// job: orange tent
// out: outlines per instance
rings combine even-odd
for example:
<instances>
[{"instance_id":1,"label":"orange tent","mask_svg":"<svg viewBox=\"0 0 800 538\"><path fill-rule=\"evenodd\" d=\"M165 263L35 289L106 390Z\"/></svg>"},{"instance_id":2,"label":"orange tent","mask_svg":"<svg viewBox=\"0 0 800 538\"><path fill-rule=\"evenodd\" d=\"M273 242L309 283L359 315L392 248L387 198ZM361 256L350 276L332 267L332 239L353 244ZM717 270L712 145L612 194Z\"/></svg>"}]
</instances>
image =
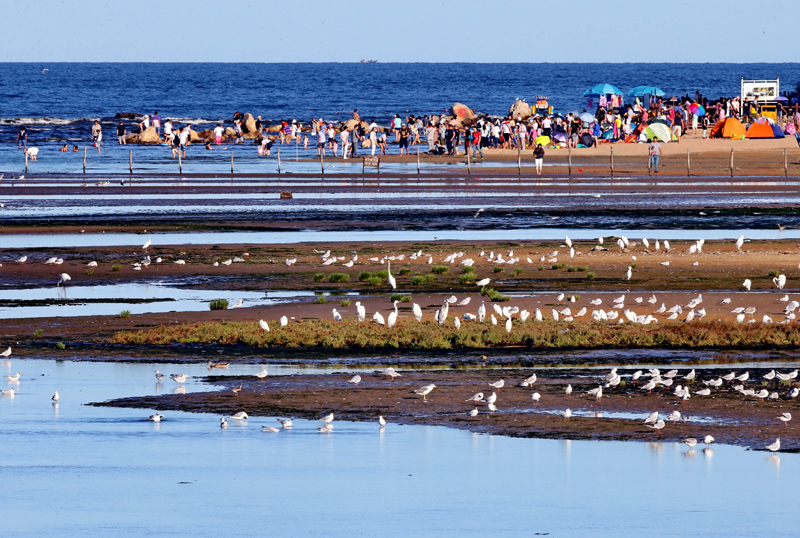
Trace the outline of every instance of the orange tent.
<instances>
[{"instance_id":1,"label":"orange tent","mask_svg":"<svg viewBox=\"0 0 800 538\"><path fill-rule=\"evenodd\" d=\"M774 138L775 136L773 131L771 125L762 123L755 123L746 131L746 138Z\"/></svg>"},{"instance_id":2,"label":"orange tent","mask_svg":"<svg viewBox=\"0 0 800 538\"><path fill-rule=\"evenodd\" d=\"M712 129L710 135L713 138L724 138L741 139L745 137L746 131L744 127L740 121L734 118L727 118L727 119L717 122Z\"/></svg>"}]
</instances>

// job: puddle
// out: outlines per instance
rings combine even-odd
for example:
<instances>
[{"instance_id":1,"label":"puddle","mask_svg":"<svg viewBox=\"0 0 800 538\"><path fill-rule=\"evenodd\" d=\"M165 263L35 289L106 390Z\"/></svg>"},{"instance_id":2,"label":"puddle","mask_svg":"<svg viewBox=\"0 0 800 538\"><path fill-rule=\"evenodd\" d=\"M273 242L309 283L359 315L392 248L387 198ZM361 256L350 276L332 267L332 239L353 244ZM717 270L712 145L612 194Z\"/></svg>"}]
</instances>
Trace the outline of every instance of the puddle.
<instances>
[{"instance_id":1,"label":"puddle","mask_svg":"<svg viewBox=\"0 0 800 538\"><path fill-rule=\"evenodd\" d=\"M209 309L208 302L217 299L227 299L231 305L240 300L245 301L241 308L281 304L301 298L315 297L318 293L307 291L277 291L265 292L194 289L178 286L176 282L163 281L147 283L130 283L102 286L77 286L24 289L5 289L0 292L0 319L18 318L63 317L94 315L117 315L123 310L128 310L131 314L204 311Z\"/></svg>"}]
</instances>

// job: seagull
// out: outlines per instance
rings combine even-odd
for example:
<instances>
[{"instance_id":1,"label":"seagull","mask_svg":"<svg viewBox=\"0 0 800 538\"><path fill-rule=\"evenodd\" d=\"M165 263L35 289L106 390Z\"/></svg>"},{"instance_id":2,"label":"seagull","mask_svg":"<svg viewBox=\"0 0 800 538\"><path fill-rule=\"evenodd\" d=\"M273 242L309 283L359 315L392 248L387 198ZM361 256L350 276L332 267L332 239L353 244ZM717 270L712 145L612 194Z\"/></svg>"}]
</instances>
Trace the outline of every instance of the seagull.
<instances>
[{"instance_id":1,"label":"seagull","mask_svg":"<svg viewBox=\"0 0 800 538\"><path fill-rule=\"evenodd\" d=\"M648 427L655 429L659 434L663 428L664 428L665 424L664 420L659 419L658 421L651 425L648 425Z\"/></svg>"},{"instance_id":2,"label":"seagull","mask_svg":"<svg viewBox=\"0 0 800 538\"><path fill-rule=\"evenodd\" d=\"M430 384L415 390L414 393L418 395L422 395L425 402L426 400L426 396L436 387L435 384Z\"/></svg>"},{"instance_id":3,"label":"seagull","mask_svg":"<svg viewBox=\"0 0 800 538\"><path fill-rule=\"evenodd\" d=\"M380 428L384 428L385 427L387 423L385 419L381 416L379 416L378 419L378 421Z\"/></svg>"},{"instance_id":4,"label":"seagull","mask_svg":"<svg viewBox=\"0 0 800 538\"><path fill-rule=\"evenodd\" d=\"M383 370L383 374L390 378L392 380L393 380L397 377L402 377L402 375L397 372L393 367L388 367Z\"/></svg>"},{"instance_id":5,"label":"seagull","mask_svg":"<svg viewBox=\"0 0 800 538\"><path fill-rule=\"evenodd\" d=\"M531 395L531 399L534 403L538 403L539 402L541 397L540 393L536 392L535 392Z\"/></svg>"},{"instance_id":6,"label":"seagull","mask_svg":"<svg viewBox=\"0 0 800 538\"><path fill-rule=\"evenodd\" d=\"M673 421L680 421L682 417L680 412L676 410L673 410L666 418L666 420Z\"/></svg>"},{"instance_id":7,"label":"seagull","mask_svg":"<svg viewBox=\"0 0 800 538\"><path fill-rule=\"evenodd\" d=\"M9 347L1 353L0 352L0 356L5 357L6 359L11 355L12 349L9 345Z\"/></svg>"},{"instance_id":8,"label":"seagull","mask_svg":"<svg viewBox=\"0 0 800 538\"><path fill-rule=\"evenodd\" d=\"M703 441L707 448L715 441L714 437L710 435L706 435Z\"/></svg>"},{"instance_id":9,"label":"seagull","mask_svg":"<svg viewBox=\"0 0 800 538\"><path fill-rule=\"evenodd\" d=\"M223 429L227 429L228 427L228 423L226 418L224 417L222 417L220 421L220 428Z\"/></svg>"},{"instance_id":10,"label":"seagull","mask_svg":"<svg viewBox=\"0 0 800 538\"><path fill-rule=\"evenodd\" d=\"M152 242L149 238L144 244L142 247L142 250L147 250L148 248L152 243Z\"/></svg>"},{"instance_id":11,"label":"seagull","mask_svg":"<svg viewBox=\"0 0 800 538\"><path fill-rule=\"evenodd\" d=\"M0 393L4 396L8 396L12 397L15 395L15 391L14 388L11 388L0 391Z\"/></svg>"},{"instance_id":12,"label":"seagull","mask_svg":"<svg viewBox=\"0 0 800 538\"><path fill-rule=\"evenodd\" d=\"M696 446L698 442L696 438L691 438L691 437L683 440L682 442L687 445L689 449L693 449L695 445Z\"/></svg>"},{"instance_id":13,"label":"seagull","mask_svg":"<svg viewBox=\"0 0 800 538\"><path fill-rule=\"evenodd\" d=\"M645 419L644 424L650 424L654 423L659 420L658 419L659 413L658 411L654 412L653 412Z\"/></svg>"},{"instance_id":14,"label":"seagull","mask_svg":"<svg viewBox=\"0 0 800 538\"><path fill-rule=\"evenodd\" d=\"M490 396L486 397L484 401L488 404L492 404L497 400L497 396L495 392L493 392Z\"/></svg>"},{"instance_id":15,"label":"seagull","mask_svg":"<svg viewBox=\"0 0 800 538\"><path fill-rule=\"evenodd\" d=\"M479 287L483 287L487 285L491 282L491 279L489 278L484 278L484 279L477 281L476 284Z\"/></svg>"},{"instance_id":16,"label":"seagull","mask_svg":"<svg viewBox=\"0 0 800 538\"><path fill-rule=\"evenodd\" d=\"M478 414L478 410L479 409L475 408L468 412L469 417L471 418L475 418Z\"/></svg>"},{"instance_id":17,"label":"seagull","mask_svg":"<svg viewBox=\"0 0 800 538\"><path fill-rule=\"evenodd\" d=\"M179 383L183 383L188 379L188 375L186 374L180 373L182 374L170 374L170 378L174 381L178 382Z\"/></svg>"},{"instance_id":18,"label":"seagull","mask_svg":"<svg viewBox=\"0 0 800 538\"><path fill-rule=\"evenodd\" d=\"M792 419L792 415L788 412L785 412L780 416L776 418L784 422L784 424L788 425L788 422Z\"/></svg>"},{"instance_id":19,"label":"seagull","mask_svg":"<svg viewBox=\"0 0 800 538\"><path fill-rule=\"evenodd\" d=\"M776 438L775 442L765 447L768 450L774 453L780 450L780 438Z\"/></svg>"},{"instance_id":20,"label":"seagull","mask_svg":"<svg viewBox=\"0 0 800 538\"><path fill-rule=\"evenodd\" d=\"M267 366L263 366L261 371L255 374L254 374L256 378L262 379L266 378L268 375L268 370Z\"/></svg>"},{"instance_id":21,"label":"seagull","mask_svg":"<svg viewBox=\"0 0 800 538\"><path fill-rule=\"evenodd\" d=\"M70 281L71 279L70 275L66 273L61 273L60 276L60 280L57 285L58 288L62 283L66 286L66 282Z\"/></svg>"},{"instance_id":22,"label":"seagull","mask_svg":"<svg viewBox=\"0 0 800 538\"><path fill-rule=\"evenodd\" d=\"M741 250L742 247L744 242L744 235L742 235L737 239L736 244L736 249L737 251Z\"/></svg>"},{"instance_id":23,"label":"seagull","mask_svg":"<svg viewBox=\"0 0 800 538\"><path fill-rule=\"evenodd\" d=\"M474 395L470 398L464 401L470 402L468 401L478 402L483 401L484 397L484 396L483 392L479 392Z\"/></svg>"},{"instance_id":24,"label":"seagull","mask_svg":"<svg viewBox=\"0 0 800 538\"><path fill-rule=\"evenodd\" d=\"M292 419L282 419L278 418L277 421L281 424L283 429L292 429L293 425Z\"/></svg>"},{"instance_id":25,"label":"seagull","mask_svg":"<svg viewBox=\"0 0 800 538\"><path fill-rule=\"evenodd\" d=\"M164 416L165 415L163 415L159 413L155 413L157 414L151 415L148 419L148 421L159 423Z\"/></svg>"},{"instance_id":26,"label":"seagull","mask_svg":"<svg viewBox=\"0 0 800 538\"><path fill-rule=\"evenodd\" d=\"M266 332L269 332L270 330L267 322L262 319L258 321L260 328Z\"/></svg>"},{"instance_id":27,"label":"seagull","mask_svg":"<svg viewBox=\"0 0 800 538\"><path fill-rule=\"evenodd\" d=\"M571 409L567 408L562 414L566 422L568 420L572 415Z\"/></svg>"},{"instance_id":28,"label":"seagull","mask_svg":"<svg viewBox=\"0 0 800 538\"><path fill-rule=\"evenodd\" d=\"M58 402L60 398L58 391L54 391L54 394L51 399L54 403Z\"/></svg>"},{"instance_id":29,"label":"seagull","mask_svg":"<svg viewBox=\"0 0 800 538\"><path fill-rule=\"evenodd\" d=\"M158 382L162 382L160 381L164 378L164 374L160 373L159 370L155 370L155 374L154 374Z\"/></svg>"},{"instance_id":30,"label":"seagull","mask_svg":"<svg viewBox=\"0 0 800 538\"><path fill-rule=\"evenodd\" d=\"M573 389L571 384L568 384L565 390L565 393L566 397L570 397L571 393L572 393Z\"/></svg>"},{"instance_id":31,"label":"seagull","mask_svg":"<svg viewBox=\"0 0 800 538\"><path fill-rule=\"evenodd\" d=\"M29 256L25 255L16 260L19 263L24 263L27 261L28 257Z\"/></svg>"},{"instance_id":32,"label":"seagull","mask_svg":"<svg viewBox=\"0 0 800 538\"><path fill-rule=\"evenodd\" d=\"M321 422L328 424L332 423L334 419L334 413L331 413L318 420Z\"/></svg>"},{"instance_id":33,"label":"seagull","mask_svg":"<svg viewBox=\"0 0 800 538\"><path fill-rule=\"evenodd\" d=\"M227 418L239 421L244 421L248 419L248 416L246 412L242 411L240 411Z\"/></svg>"},{"instance_id":34,"label":"seagull","mask_svg":"<svg viewBox=\"0 0 800 538\"><path fill-rule=\"evenodd\" d=\"M263 426L262 424L262 431L272 433L276 433L280 431L280 429L275 427L269 426Z\"/></svg>"},{"instance_id":35,"label":"seagull","mask_svg":"<svg viewBox=\"0 0 800 538\"><path fill-rule=\"evenodd\" d=\"M287 316L283 315L285 316L281 316L280 320L279 320L281 328L282 327L286 327L288 324L288 320Z\"/></svg>"},{"instance_id":36,"label":"seagull","mask_svg":"<svg viewBox=\"0 0 800 538\"><path fill-rule=\"evenodd\" d=\"M749 291L751 290L752 283L750 279L745 279L742 285Z\"/></svg>"},{"instance_id":37,"label":"seagull","mask_svg":"<svg viewBox=\"0 0 800 538\"><path fill-rule=\"evenodd\" d=\"M354 376L348 380L348 383L350 383L356 386L360 383L362 379L360 375L356 375Z\"/></svg>"},{"instance_id":38,"label":"seagull","mask_svg":"<svg viewBox=\"0 0 800 538\"><path fill-rule=\"evenodd\" d=\"M500 380L489 384L489 386L499 390L499 389L503 388L505 383L504 380Z\"/></svg>"},{"instance_id":39,"label":"seagull","mask_svg":"<svg viewBox=\"0 0 800 538\"><path fill-rule=\"evenodd\" d=\"M17 382L21 376L22 374L19 372L15 374L5 375L3 376L13 382Z\"/></svg>"}]
</instances>

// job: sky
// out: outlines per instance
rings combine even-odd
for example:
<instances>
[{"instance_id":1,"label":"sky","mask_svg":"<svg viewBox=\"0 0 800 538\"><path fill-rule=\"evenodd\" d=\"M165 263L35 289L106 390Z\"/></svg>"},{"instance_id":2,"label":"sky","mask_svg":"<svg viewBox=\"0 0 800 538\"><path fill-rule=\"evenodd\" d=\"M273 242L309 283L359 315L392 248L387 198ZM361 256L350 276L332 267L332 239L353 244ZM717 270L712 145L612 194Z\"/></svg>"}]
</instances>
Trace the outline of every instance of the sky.
<instances>
[{"instance_id":1,"label":"sky","mask_svg":"<svg viewBox=\"0 0 800 538\"><path fill-rule=\"evenodd\" d=\"M792 30L800 15L800 2L794 0L761 8L746 0L679 0L655 3L641 0L461 0L449 2L434 0L373 1L289 0L35 0L31 2L2 2L4 44L0 48L0 62L351 62L366 58L385 62L798 62Z\"/></svg>"}]
</instances>

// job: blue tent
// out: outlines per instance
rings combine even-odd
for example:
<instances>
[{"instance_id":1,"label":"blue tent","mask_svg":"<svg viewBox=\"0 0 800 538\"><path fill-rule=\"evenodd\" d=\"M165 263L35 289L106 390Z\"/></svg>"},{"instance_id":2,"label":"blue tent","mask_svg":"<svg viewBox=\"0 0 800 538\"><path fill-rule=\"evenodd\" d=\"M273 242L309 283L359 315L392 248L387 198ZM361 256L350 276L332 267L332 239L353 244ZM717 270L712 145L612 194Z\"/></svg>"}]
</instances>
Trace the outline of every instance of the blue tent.
<instances>
[{"instance_id":1,"label":"blue tent","mask_svg":"<svg viewBox=\"0 0 800 538\"><path fill-rule=\"evenodd\" d=\"M652 86L636 86L629 91L628 95L635 97L640 97L646 95L651 95L657 97L662 97L665 95L664 91L659 88Z\"/></svg>"},{"instance_id":2,"label":"blue tent","mask_svg":"<svg viewBox=\"0 0 800 538\"><path fill-rule=\"evenodd\" d=\"M600 96L613 94L614 95L622 95L621 90L615 86L610 84L598 84L587 90L583 94L584 97L600 97Z\"/></svg>"}]
</instances>

